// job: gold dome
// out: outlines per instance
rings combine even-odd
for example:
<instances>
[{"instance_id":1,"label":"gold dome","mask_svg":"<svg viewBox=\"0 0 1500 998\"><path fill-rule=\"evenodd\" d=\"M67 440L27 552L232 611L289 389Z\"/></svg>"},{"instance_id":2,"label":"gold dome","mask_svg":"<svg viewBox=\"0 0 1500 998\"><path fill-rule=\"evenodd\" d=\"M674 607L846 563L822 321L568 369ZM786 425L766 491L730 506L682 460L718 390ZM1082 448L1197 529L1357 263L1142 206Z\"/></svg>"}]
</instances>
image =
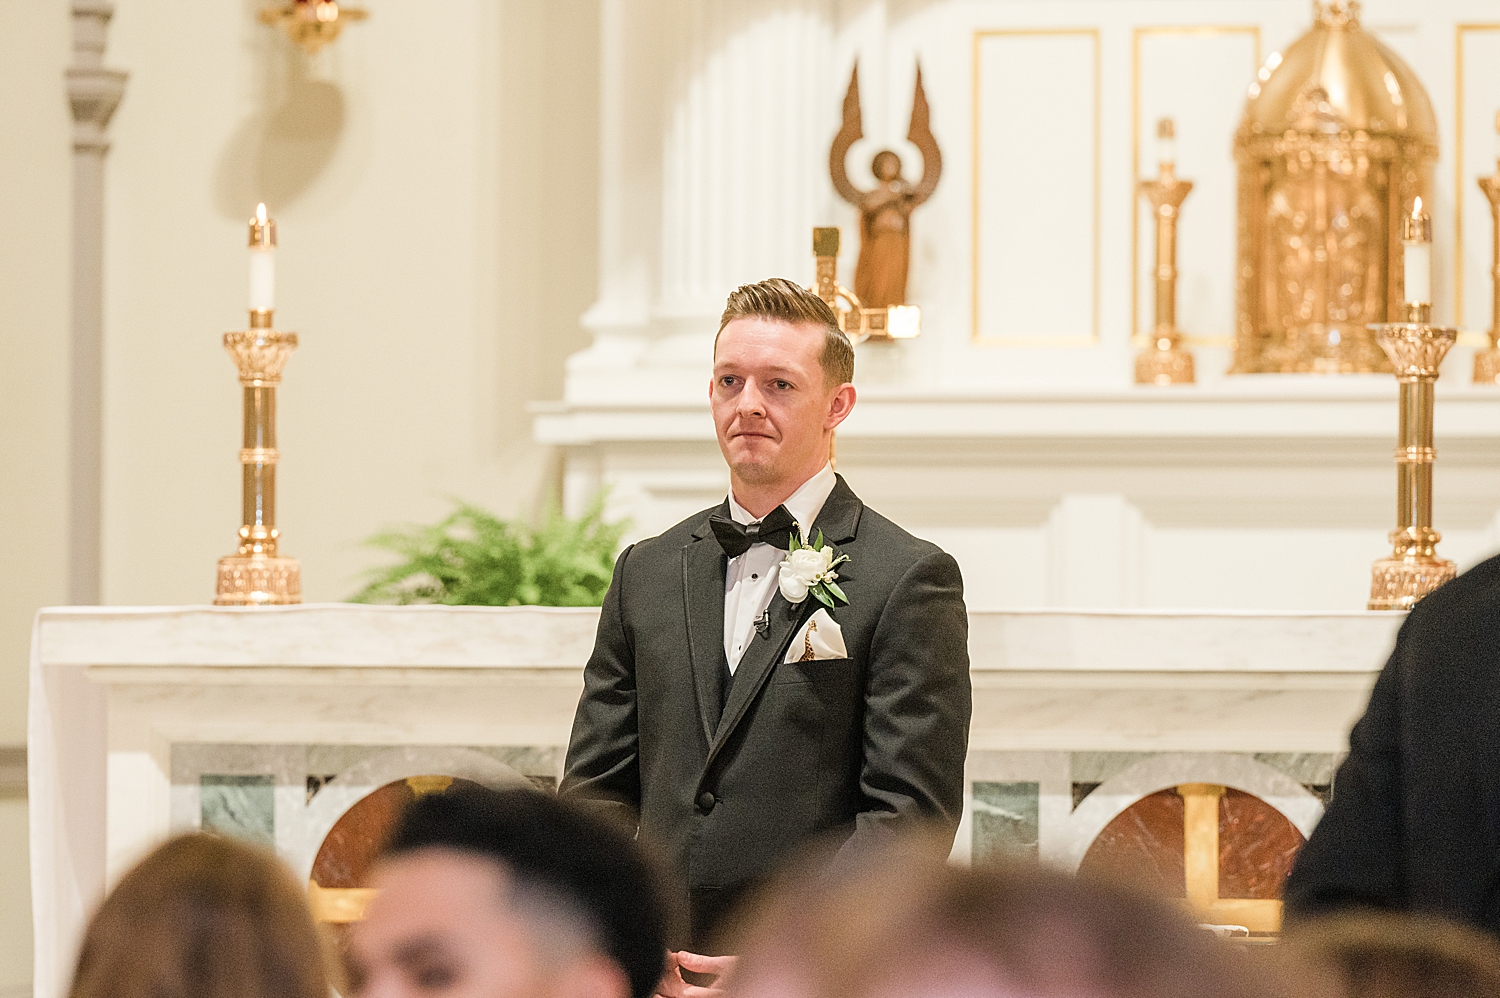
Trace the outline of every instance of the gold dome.
<instances>
[{"instance_id":1,"label":"gold dome","mask_svg":"<svg viewBox=\"0 0 1500 998\"><path fill-rule=\"evenodd\" d=\"M1273 53L1252 85L1241 130L1252 135L1278 135L1289 129L1305 133L1350 131L1431 143L1436 154L1437 128L1432 105L1424 87L1406 63L1384 44L1359 27L1359 4L1353 0L1335 0L1329 3L1314 2L1315 26L1281 53Z\"/></svg>"},{"instance_id":2,"label":"gold dome","mask_svg":"<svg viewBox=\"0 0 1500 998\"><path fill-rule=\"evenodd\" d=\"M1389 363L1368 328L1400 313L1404 279L1399 222L1418 195L1430 202L1433 168L1438 152L1436 120L1426 91L1409 67L1386 46L1360 29L1356 0L1314 2L1314 27L1284 51L1269 58L1252 85L1234 145L1238 171L1237 267L1235 373L1389 371Z\"/></svg>"}]
</instances>

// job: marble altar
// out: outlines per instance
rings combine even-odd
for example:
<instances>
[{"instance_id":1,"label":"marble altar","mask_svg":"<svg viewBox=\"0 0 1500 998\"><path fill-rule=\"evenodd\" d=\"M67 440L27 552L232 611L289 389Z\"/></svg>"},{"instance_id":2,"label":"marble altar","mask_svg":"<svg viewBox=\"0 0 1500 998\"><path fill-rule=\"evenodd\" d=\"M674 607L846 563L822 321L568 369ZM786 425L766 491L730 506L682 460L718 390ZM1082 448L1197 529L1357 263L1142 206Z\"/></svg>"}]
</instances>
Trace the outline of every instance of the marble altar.
<instances>
[{"instance_id":1,"label":"marble altar","mask_svg":"<svg viewBox=\"0 0 1500 998\"><path fill-rule=\"evenodd\" d=\"M594 609L314 606L257 609L196 607L54 608L37 615L32 651L29 755L37 998L59 998L66 987L81 926L102 891L151 845L172 832L206 826L274 846L300 876L308 876L320 843L338 818L365 795L392 781L433 772L487 782L556 781L597 617ZM1267 802L1304 836L1317 820L1338 753L1394 638L1400 614L1041 610L971 614L975 705L968 770L971 792L955 850L957 860L993 854L1034 856L1071 870L1115 816L1147 796L1190 780L1223 784Z\"/></svg>"}]
</instances>

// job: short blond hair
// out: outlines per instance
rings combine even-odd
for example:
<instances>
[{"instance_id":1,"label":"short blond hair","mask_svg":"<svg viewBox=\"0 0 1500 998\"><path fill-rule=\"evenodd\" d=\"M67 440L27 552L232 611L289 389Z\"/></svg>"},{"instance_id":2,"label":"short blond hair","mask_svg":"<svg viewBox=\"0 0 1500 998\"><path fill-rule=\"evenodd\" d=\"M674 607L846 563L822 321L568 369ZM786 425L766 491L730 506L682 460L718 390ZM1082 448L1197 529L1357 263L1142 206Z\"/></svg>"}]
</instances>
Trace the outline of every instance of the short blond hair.
<instances>
[{"instance_id":1,"label":"short blond hair","mask_svg":"<svg viewBox=\"0 0 1500 998\"><path fill-rule=\"evenodd\" d=\"M757 283L740 286L728 297L719 328L719 334L731 322L737 319L757 317L782 321L794 325L814 325L823 329L824 337L819 359L826 387L852 382L854 374L854 351L851 343L839 327L837 316L829 305L815 294L790 280L782 278L772 278Z\"/></svg>"}]
</instances>

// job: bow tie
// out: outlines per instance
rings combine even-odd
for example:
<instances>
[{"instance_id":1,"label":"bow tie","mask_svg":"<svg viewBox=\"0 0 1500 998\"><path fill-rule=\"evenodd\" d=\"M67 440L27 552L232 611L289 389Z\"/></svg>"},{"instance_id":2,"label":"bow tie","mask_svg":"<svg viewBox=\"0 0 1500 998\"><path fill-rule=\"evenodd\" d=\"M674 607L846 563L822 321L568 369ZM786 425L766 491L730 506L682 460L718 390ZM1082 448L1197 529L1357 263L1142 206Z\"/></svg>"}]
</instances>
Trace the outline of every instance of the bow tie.
<instances>
[{"instance_id":1,"label":"bow tie","mask_svg":"<svg viewBox=\"0 0 1500 998\"><path fill-rule=\"evenodd\" d=\"M716 539L728 557L733 558L743 554L755 543L765 543L784 550L788 549L791 533L795 526L794 518L784 505L780 505L758 523L742 524L730 518L717 514L710 516L709 523Z\"/></svg>"}]
</instances>

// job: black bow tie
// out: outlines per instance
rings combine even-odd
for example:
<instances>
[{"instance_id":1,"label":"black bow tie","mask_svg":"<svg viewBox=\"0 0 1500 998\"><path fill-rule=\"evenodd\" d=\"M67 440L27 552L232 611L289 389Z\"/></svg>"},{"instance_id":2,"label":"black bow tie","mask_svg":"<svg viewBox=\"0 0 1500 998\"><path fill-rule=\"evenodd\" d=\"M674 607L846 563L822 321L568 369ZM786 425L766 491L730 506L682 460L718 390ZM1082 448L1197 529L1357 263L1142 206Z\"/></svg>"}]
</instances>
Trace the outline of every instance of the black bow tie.
<instances>
[{"instance_id":1,"label":"black bow tie","mask_svg":"<svg viewBox=\"0 0 1500 998\"><path fill-rule=\"evenodd\" d=\"M716 539L728 557L733 558L743 553L756 543L766 543L785 551L789 546L789 540L796 521L784 505L781 505L757 523L747 525L718 514L711 515L709 522Z\"/></svg>"}]
</instances>

